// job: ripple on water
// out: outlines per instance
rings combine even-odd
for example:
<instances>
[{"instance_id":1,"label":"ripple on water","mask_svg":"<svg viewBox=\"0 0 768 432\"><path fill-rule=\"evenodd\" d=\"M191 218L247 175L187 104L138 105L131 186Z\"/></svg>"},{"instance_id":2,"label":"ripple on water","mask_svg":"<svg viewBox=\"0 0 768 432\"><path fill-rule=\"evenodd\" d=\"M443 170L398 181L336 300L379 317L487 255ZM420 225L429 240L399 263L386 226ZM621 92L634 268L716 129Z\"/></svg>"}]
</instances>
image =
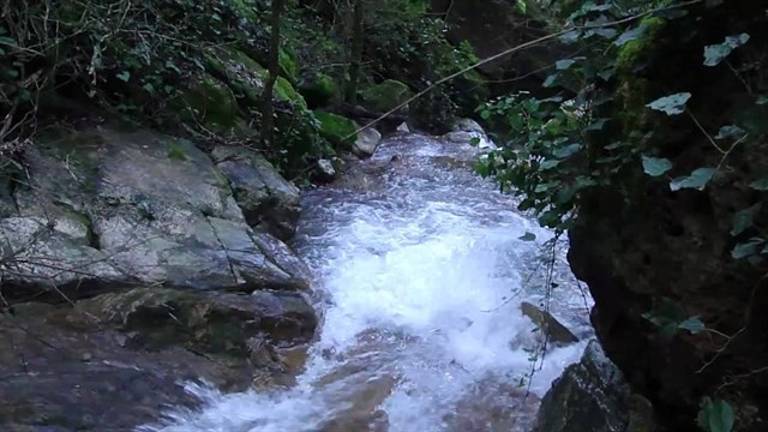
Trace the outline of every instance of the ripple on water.
<instances>
[{"instance_id":1,"label":"ripple on water","mask_svg":"<svg viewBox=\"0 0 768 432\"><path fill-rule=\"evenodd\" d=\"M208 386L190 385L189 390L205 401L203 410L174 410L162 426L147 426L142 430L247 432L356 431L431 432L528 431L540 397L566 366L578 359L585 343L550 350L529 384L526 380L532 368L530 357L542 342L534 326L518 312L521 300L540 301L544 293L545 271L541 264L541 245L553 236L516 211L513 198L498 193L494 185L475 176L469 168L476 152L472 149L414 134L388 139L374 157L353 167L364 187L347 181L305 193L303 214L295 246L313 270L318 304L324 316L320 338L310 351L307 367L294 388L264 393L249 392L225 395ZM588 301L576 288L564 259L565 245L560 245L556 270L558 285L551 304L552 311L580 336L591 335L587 315ZM526 242L518 238L527 232L536 233L537 242Z\"/></svg>"}]
</instances>

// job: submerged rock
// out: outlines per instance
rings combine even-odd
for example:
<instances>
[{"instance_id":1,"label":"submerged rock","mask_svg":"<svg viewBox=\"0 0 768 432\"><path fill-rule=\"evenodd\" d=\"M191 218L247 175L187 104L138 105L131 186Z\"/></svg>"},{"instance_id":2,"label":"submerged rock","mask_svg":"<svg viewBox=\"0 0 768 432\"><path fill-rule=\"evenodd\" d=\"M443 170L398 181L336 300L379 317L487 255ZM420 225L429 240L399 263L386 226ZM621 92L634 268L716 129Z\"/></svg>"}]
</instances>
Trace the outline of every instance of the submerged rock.
<instances>
[{"instance_id":1,"label":"submerged rock","mask_svg":"<svg viewBox=\"0 0 768 432\"><path fill-rule=\"evenodd\" d=\"M544 311L532 304L527 302L522 302L521 307L522 313L534 322L543 333L549 337L550 341L556 344L569 344L578 342L580 340L570 330L563 325L553 316L548 312Z\"/></svg>"},{"instance_id":2,"label":"submerged rock","mask_svg":"<svg viewBox=\"0 0 768 432\"><path fill-rule=\"evenodd\" d=\"M597 341L592 341L587 347L580 362L568 367L560 378L556 380L544 397L538 414L535 432L626 432L629 423L631 396L629 387L619 369L608 359Z\"/></svg>"},{"instance_id":3,"label":"submerged rock","mask_svg":"<svg viewBox=\"0 0 768 432\"><path fill-rule=\"evenodd\" d=\"M371 157L382 140L382 135L375 128L367 128L357 134L358 136L352 148L353 153L359 157L364 158Z\"/></svg>"}]
</instances>

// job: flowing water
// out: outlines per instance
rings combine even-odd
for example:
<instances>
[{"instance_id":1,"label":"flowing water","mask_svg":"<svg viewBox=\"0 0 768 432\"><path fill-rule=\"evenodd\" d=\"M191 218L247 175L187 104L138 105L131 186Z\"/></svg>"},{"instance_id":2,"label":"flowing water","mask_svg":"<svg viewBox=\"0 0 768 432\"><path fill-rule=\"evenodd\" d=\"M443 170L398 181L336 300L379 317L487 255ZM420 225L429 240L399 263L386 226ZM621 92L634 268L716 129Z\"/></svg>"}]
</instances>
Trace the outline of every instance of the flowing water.
<instances>
[{"instance_id":1,"label":"flowing water","mask_svg":"<svg viewBox=\"0 0 768 432\"><path fill-rule=\"evenodd\" d=\"M354 163L344 181L306 193L302 218L295 246L315 273L314 299L324 319L318 339L310 350L306 368L295 387L273 391L223 394L211 387L189 384L188 389L205 401L202 409L170 411L167 422L150 430L202 432L356 432L361 431L423 432L528 431L540 398L567 365L578 360L585 343L551 349L532 366L543 339L532 323L520 313L520 301L542 304L547 290L547 260L552 251L542 246L553 235L516 210L514 200L472 173L470 163L477 155L473 148L410 133L386 140L371 160ZM556 247L550 311L583 339L592 332L587 319L589 300L579 289L564 260L564 243ZM519 238L529 232L537 236L533 243Z\"/></svg>"}]
</instances>

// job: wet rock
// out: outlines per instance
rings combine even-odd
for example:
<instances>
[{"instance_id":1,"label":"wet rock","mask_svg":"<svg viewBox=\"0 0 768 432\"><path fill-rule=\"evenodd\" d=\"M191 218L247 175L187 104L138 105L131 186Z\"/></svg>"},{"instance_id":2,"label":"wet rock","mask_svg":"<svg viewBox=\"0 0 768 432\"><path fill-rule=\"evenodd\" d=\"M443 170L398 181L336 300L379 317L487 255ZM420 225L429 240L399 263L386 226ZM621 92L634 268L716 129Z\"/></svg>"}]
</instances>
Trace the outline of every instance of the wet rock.
<instances>
[{"instance_id":1,"label":"wet rock","mask_svg":"<svg viewBox=\"0 0 768 432\"><path fill-rule=\"evenodd\" d=\"M75 308L29 303L16 305L14 315L0 313L0 345L7 348L0 350L0 430L131 430L138 425L157 420L158 415L170 406L194 408L200 401L184 390L184 382L202 379L228 391L243 391L257 378L273 383L288 383L290 376L274 348L275 343L288 349L305 344L311 337L317 322L311 308L298 293L260 291L255 295L202 293L153 288L142 288L120 293L110 293L77 303Z\"/></svg>"},{"instance_id":2,"label":"wet rock","mask_svg":"<svg viewBox=\"0 0 768 432\"><path fill-rule=\"evenodd\" d=\"M478 146L481 149L493 149L497 147L495 145L490 139L483 128L476 121L469 119L458 119L452 127L452 131L444 135L443 138L448 141L460 144L470 144Z\"/></svg>"},{"instance_id":3,"label":"wet rock","mask_svg":"<svg viewBox=\"0 0 768 432\"><path fill-rule=\"evenodd\" d=\"M629 387L620 371L606 356L597 341L592 341L587 347L580 362L568 367L560 378L556 380L543 399L537 418L535 432L625 432L629 423L631 394Z\"/></svg>"},{"instance_id":4,"label":"wet rock","mask_svg":"<svg viewBox=\"0 0 768 432\"><path fill-rule=\"evenodd\" d=\"M299 344L307 342L312 337L317 320L311 307L301 295L291 293L259 291L253 294L218 293L214 294L188 292L171 289L139 288L127 292L106 294L78 303L78 310L84 313L83 317L96 317L102 324L107 323L129 335L128 344L132 346L152 350L175 346L184 346L196 352L221 353L242 357L252 356L252 347L248 341L265 334L275 343Z\"/></svg>"},{"instance_id":5,"label":"wet rock","mask_svg":"<svg viewBox=\"0 0 768 432\"><path fill-rule=\"evenodd\" d=\"M261 288L302 289L307 288L306 270L286 247L264 250L262 245L277 244L266 232L255 233L247 224L226 178L206 155L190 142L144 130L127 132L108 127L70 134L56 140L43 142L28 151L24 157L29 171L28 188L17 188L15 195L26 218L3 220L7 242L13 250L30 249L38 259L28 261L17 279L20 285L31 285L30 277L54 278L55 285L71 284L83 289L78 280L88 280L103 289L136 282L197 289L251 290ZM279 223L280 216L296 218L297 191L256 159L236 162L256 167L271 203L279 206L272 214L263 203L264 214L271 227L279 226L284 233L290 230L292 222ZM253 178L231 176L245 189ZM52 227L46 235L39 234L41 225ZM84 269L82 265L92 261L92 266Z\"/></svg>"},{"instance_id":6,"label":"wet rock","mask_svg":"<svg viewBox=\"0 0 768 432\"><path fill-rule=\"evenodd\" d=\"M359 157L363 158L367 158L373 155L375 151L382 139L382 135L375 128L368 128L358 133L358 136L352 148L353 153Z\"/></svg>"},{"instance_id":7,"label":"wet rock","mask_svg":"<svg viewBox=\"0 0 768 432\"><path fill-rule=\"evenodd\" d=\"M331 161L327 159L320 159L317 163L317 169L316 173L317 179L324 182L328 182L332 181L336 178L337 174L336 170Z\"/></svg>"},{"instance_id":8,"label":"wet rock","mask_svg":"<svg viewBox=\"0 0 768 432\"><path fill-rule=\"evenodd\" d=\"M259 225L274 235L284 240L289 239L295 233L296 225L300 212L300 191L296 186L284 179L262 155L246 148L239 147L219 146L214 149L212 153L216 165L227 178L232 189L236 200L243 212L247 222L252 226Z\"/></svg>"},{"instance_id":9,"label":"wet rock","mask_svg":"<svg viewBox=\"0 0 768 432\"><path fill-rule=\"evenodd\" d=\"M563 325L553 316L549 312L544 311L532 304L527 302L522 302L521 307L521 312L535 323L542 332L548 336L550 341L556 344L569 344L578 342L580 340L570 330Z\"/></svg>"}]
</instances>

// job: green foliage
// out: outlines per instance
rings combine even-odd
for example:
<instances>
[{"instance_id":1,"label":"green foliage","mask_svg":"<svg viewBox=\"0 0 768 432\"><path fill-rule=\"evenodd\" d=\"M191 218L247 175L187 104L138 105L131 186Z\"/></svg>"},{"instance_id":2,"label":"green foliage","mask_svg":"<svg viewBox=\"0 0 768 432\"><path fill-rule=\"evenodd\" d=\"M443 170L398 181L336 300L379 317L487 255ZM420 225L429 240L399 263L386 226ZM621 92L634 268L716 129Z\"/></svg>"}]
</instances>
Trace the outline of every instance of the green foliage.
<instances>
[{"instance_id":1,"label":"green foliage","mask_svg":"<svg viewBox=\"0 0 768 432\"><path fill-rule=\"evenodd\" d=\"M641 19L629 20L620 25L575 30L562 37L562 43L575 46L579 54L557 60L542 86L561 90L556 96L543 99L521 92L497 98L480 106L477 113L494 129L504 131L501 148L483 157L476 165L480 174L495 177L502 189L522 196L520 209L533 210L543 225L560 230L568 229L571 219L577 215L581 198L590 191L606 188L626 194L642 182L642 174L647 175L649 181L668 182L670 191L703 190L723 171L723 165L734 147L750 142L750 138L766 133L752 119L757 108L746 107L739 118L734 118L713 137L698 126L695 130L719 157L713 164L704 163L681 171L665 153L663 141L667 123L689 121L693 114L684 117L688 103L698 99L692 92L680 91L651 99L652 88L641 72L653 62L666 30L688 15L679 10L652 12ZM594 25L603 22L620 21L628 16L664 3L620 2L587 2L571 11L563 25ZM755 213L746 212L741 214L737 237L752 235L736 246L732 255L752 257L762 254L765 243L749 222L757 218ZM708 47L708 62L720 61L734 49L747 43L749 35L728 36L721 48ZM768 180L752 179L750 185L755 190L768 190ZM737 72L733 82L745 79ZM698 28L694 25L687 32L695 34Z\"/></svg>"},{"instance_id":2,"label":"green foliage","mask_svg":"<svg viewBox=\"0 0 768 432\"><path fill-rule=\"evenodd\" d=\"M646 106L654 110L659 111L671 116L682 114L685 110L685 106L692 95L689 93L685 92L683 93L679 93L663 97L648 104Z\"/></svg>"},{"instance_id":3,"label":"green foliage","mask_svg":"<svg viewBox=\"0 0 768 432\"><path fill-rule=\"evenodd\" d=\"M750 34L742 33L734 36L728 36L723 43L714 45L709 45L704 48L704 59L705 57L704 65L713 67L719 64L737 48L747 43L750 39Z\"/></svg>"},{"instance_id":4,"label":"green foliage","mask_svg":"<svg viewBox=\"0 0 768 432\"><path fill-rule=\"evenodd\" d=\"M728 402L719 399L713 400L708 397L702 398L701 407L697 419L698 426L705 432L730 432L734 429L735 419L734 410Z\"/></svg>"},{"instance_id":5,"label":"green foliage","mask_svg":"<svg viewBox=\"0 0 768 432\"><path fill-rule=\"evenodd\" d=\"M686 331L694 335L702 332L706 330L706 325L702 322L698 316L689 317L688 315L680 305L667 298L663 298L652 310L642 315L646 319L659 329L659 333L664 337L668 338L672 337L681 331Z\"/></svg>"}]
</instances>

